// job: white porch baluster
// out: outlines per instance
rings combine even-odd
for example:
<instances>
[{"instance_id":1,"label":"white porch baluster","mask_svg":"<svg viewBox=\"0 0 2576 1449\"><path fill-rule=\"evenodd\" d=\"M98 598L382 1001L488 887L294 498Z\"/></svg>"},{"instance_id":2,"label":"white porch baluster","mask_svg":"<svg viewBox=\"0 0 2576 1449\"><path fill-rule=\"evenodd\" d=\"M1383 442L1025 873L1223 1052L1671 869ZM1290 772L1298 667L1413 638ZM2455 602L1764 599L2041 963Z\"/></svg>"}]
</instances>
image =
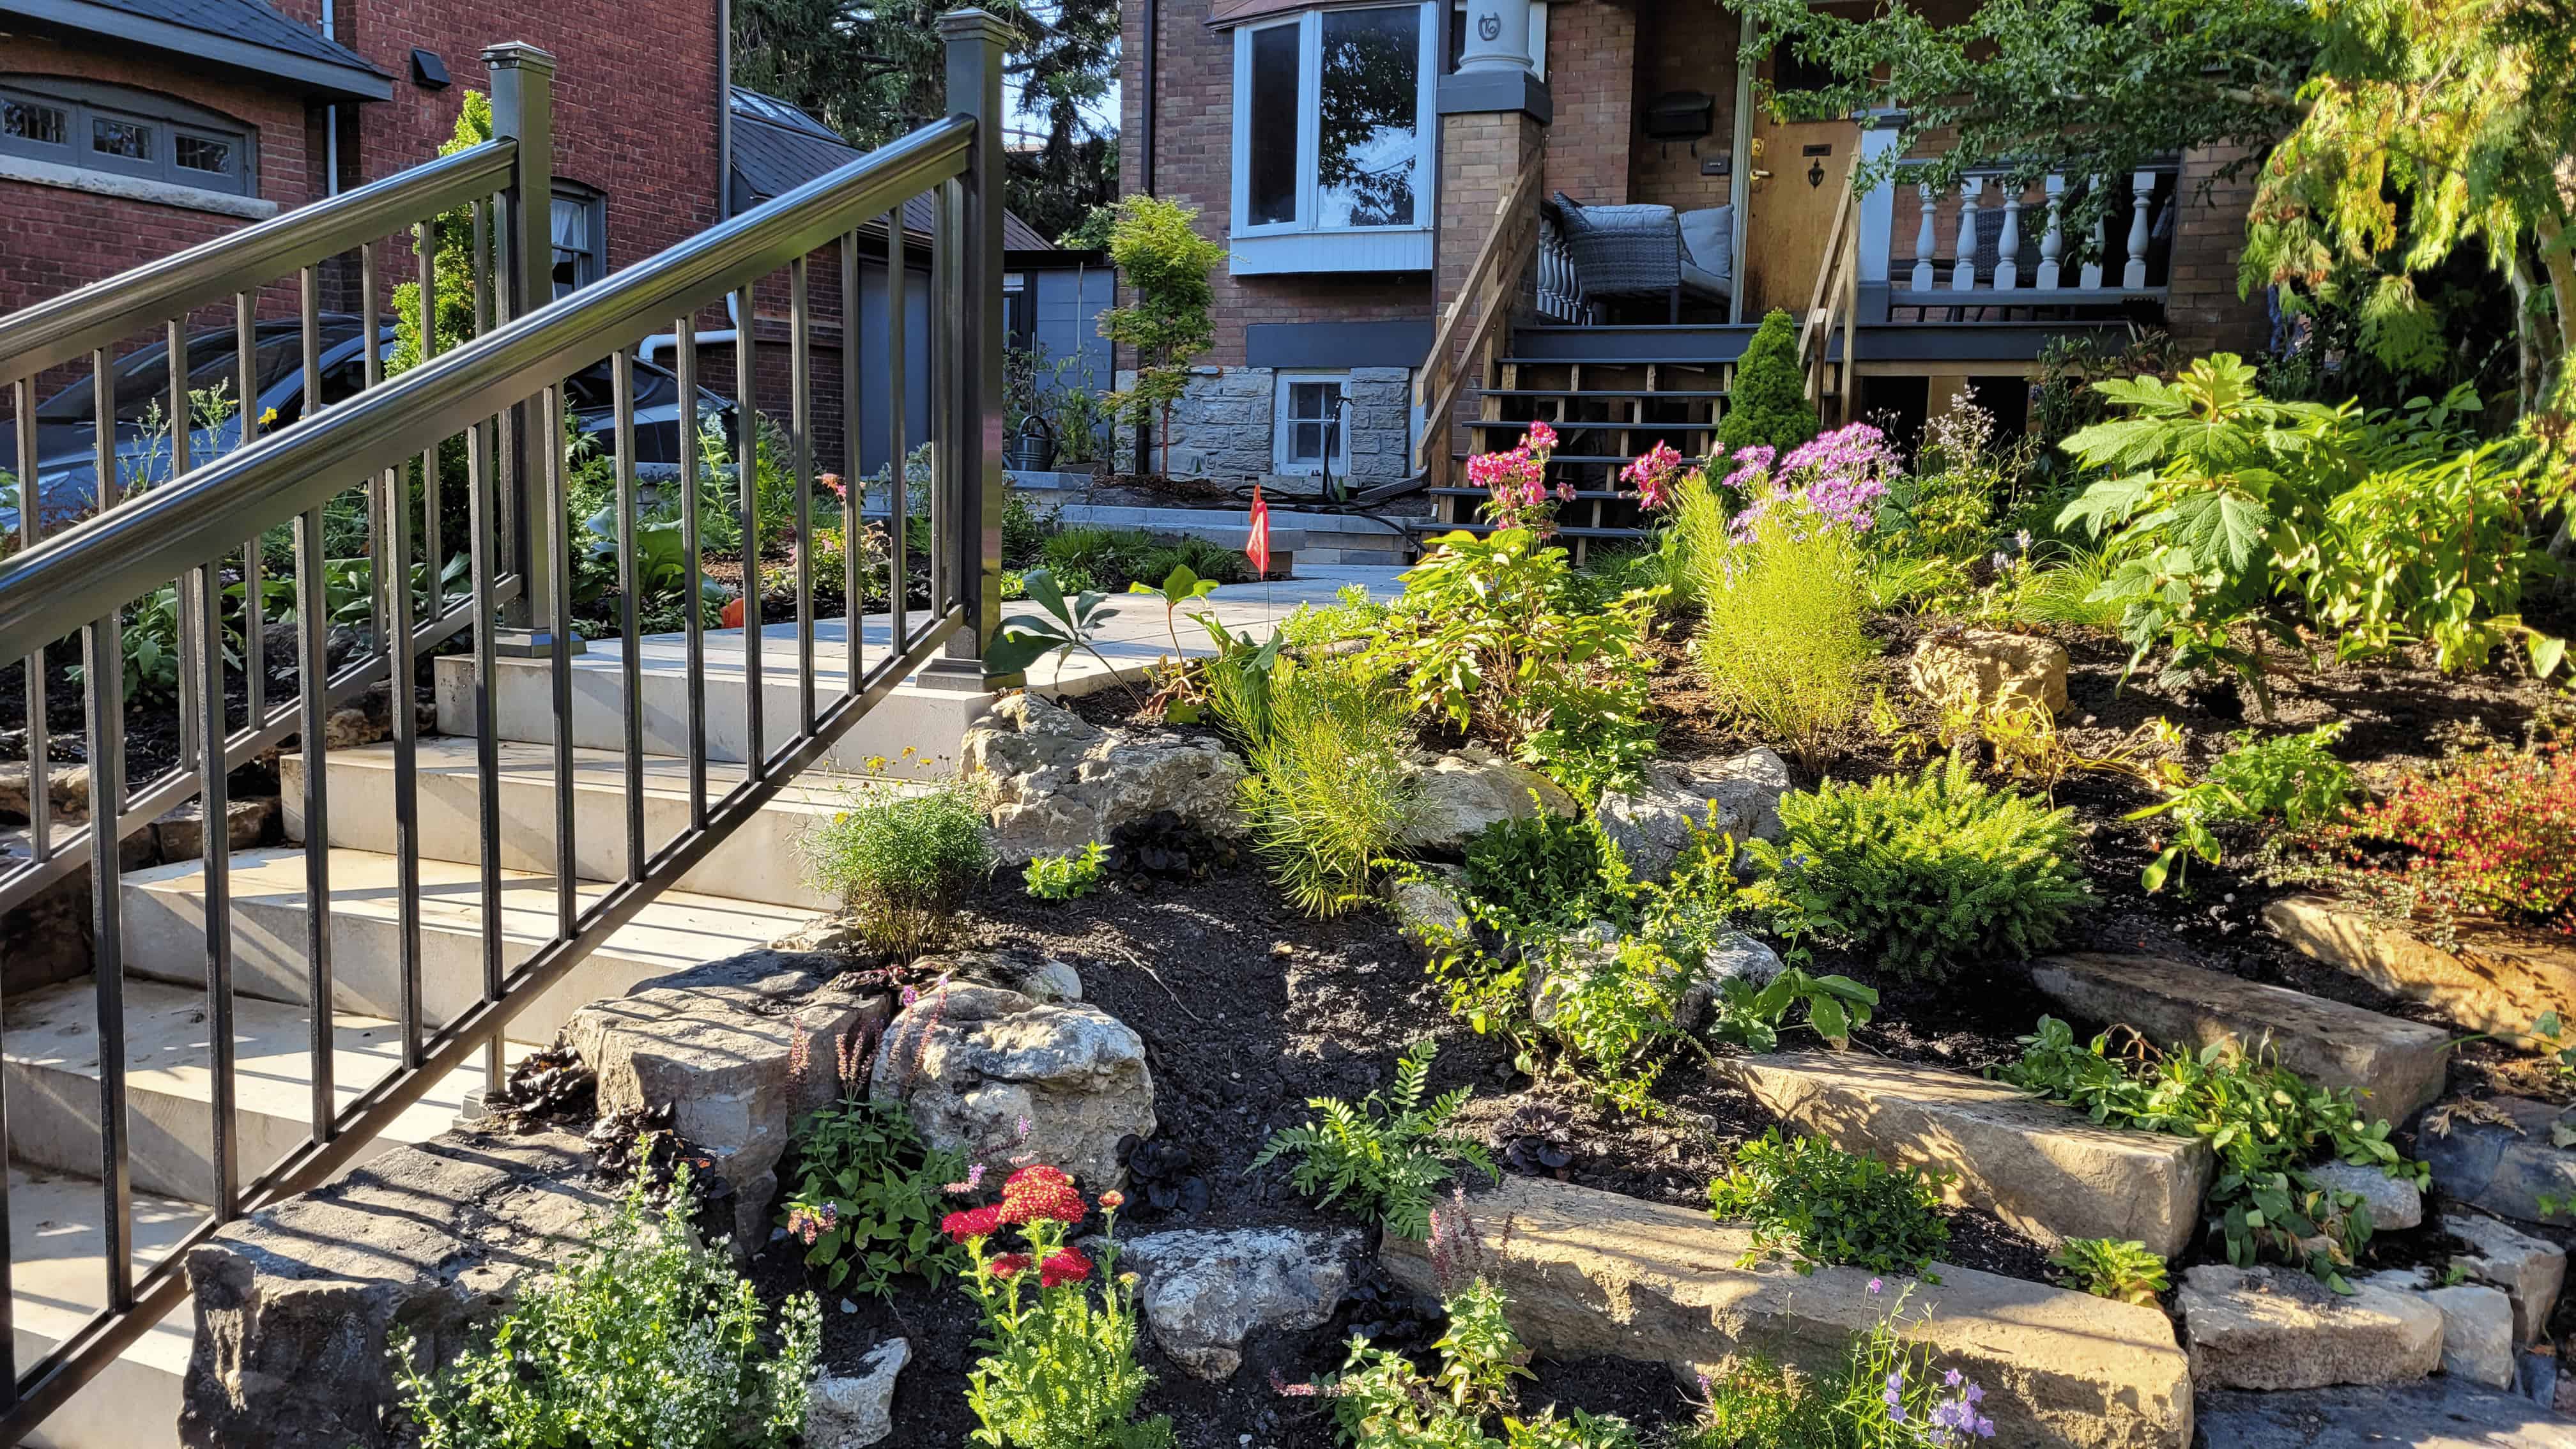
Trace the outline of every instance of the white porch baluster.
<instances>
[{"instance_id":1,"label":"white porch baluster","mask_svg":"<svg viewBox=\"0 0 2576 1449\"><path fill-rule=\"evenodd\" d=\"M2105 223L2102 215L2097 212L2091 231L2091 252L2080 270L2080 286L2089 290L2102 288L2103 266L2105 243ZM2105 178L2097 175L2090 180L2087 199L2098 203L2105 190Z\"/></svg>"},{"instance_id":2,"label":"white porch baluster","mask_svg":"<svg viewBox=\"0 0 2576 1449\"><path fill-rule=\"evenodd\" d=\"M1968 177L1963 180L1956 245L1957 259L1952 272L1951 286L1952 290L1972 290L1976 284L1977 218L1978 202L1984 183L1982 178Z\"/></svg>"},{"instance_id":3,"label":"white porch baluster","mask_svg":"<svg viewBox=\"0 0 2576 1449\"><path fill-rule=\"evenodd\" d=\"M2020 215L2022 204L2019 188L2006 193L1994 283L1996 290L2015 290L2019 284L2018 254L2021 243Z\"/></svg>"},{"instance_id":4,"label":"white porch baluster","mask_svg":"<svg viewBox=\"0 0 2576 1449\"><path fill-rule=\"evenodd\" d=\"M2064 243L2061 214L2065 180L2061 174L2052 173L2045 178L2046 218L2035 285L2041 290L2054 290L2061 286L2061 260Z\"/></svg>"},{"instance_id":5,"label":"white porch baluster","mask_svg":"<svg viewBox=\"0 0 2576 1449\"><path fill-rule=\"evenodd\" d=\"M1929 291L1935 286L1936 268L1934 262L1936 200L1929 184L1918 184L1919 216L1911 281L1911 287L1918 291Z\"/></svg>"},{"instance_id":6,"label":"white porch baluster","mask_svg":"<svg viewBox=\"0 0 2576 1449\"><path fill-rule=\"evenodd\" d=\"M2140 171L2134 173L2132 181L2134 206L2127 240L2126 260L2123 267L2122 286L2127 289L2144 288L2148 272L2146 259L2153 205L2154 172Z\"/></svg>"}]
</instances>

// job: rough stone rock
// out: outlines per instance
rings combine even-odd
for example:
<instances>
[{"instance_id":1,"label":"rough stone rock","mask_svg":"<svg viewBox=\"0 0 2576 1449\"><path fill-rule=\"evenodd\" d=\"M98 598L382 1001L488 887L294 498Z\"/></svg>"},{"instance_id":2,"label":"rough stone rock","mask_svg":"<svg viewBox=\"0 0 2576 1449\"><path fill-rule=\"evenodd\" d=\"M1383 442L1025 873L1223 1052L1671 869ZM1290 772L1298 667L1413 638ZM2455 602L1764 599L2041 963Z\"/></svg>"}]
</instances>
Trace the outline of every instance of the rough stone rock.
<instances>
[{"instance_id":1,"label":"rough stone rock","mask_svg":"<svg viewBox=\"0 0 2576 1449\"><path fill-rule=\"evenodd\" d=\"M1908 664L1908 680L1921 695L1937 704L1962 709L1984 709L2006 700L2039 704L2054 715L2068 708L2067 675L2070 659L2067 649L2048 639L1984 630L1937 631L1921 640Z\"/></svg>"},{"instance_id":2,"label":"rough stone rock","mask_svg":"<svg viewBox=\"0 0 2576 1449\"><path fill-rule=\"evenodd\" d=\"M2521 1232L2496 1219L2468 1212L2446 1213L2442 1227L2470 1245L2471 1252L2452 1258L2470 1279L2495 1286L2507 1295L2514 1307L2514 1338L2521 1343L2541 1340L2560 1297L2566 1275L2567 1252L2555 1243Z\"/></svg>"},{"instance_id":3,"label":"rough stone rock","mask_svg":"<svg viewBox=\"0 0 2576 1449\"><path fill-rule=\"evenodd\" d=\"M2414 1182L2389 1176L2379 1168L2332 1162L2308 1169L2310 1177L2322 1186L2359 1195L2367 1205L2374 1230L2409 1229L2420 1226L2424 1216L2422 1193Z\"/></svg>"},{"instance_id":4,"label":"rough stone rock","mask_svg":"<svg viewBox=\"0 0 2576 1449\"><path fill-rule=\"evenodd\" d=\"M1362 1241L1356 1232L1311 1233L1281 1228L1249 1228L1220 1232L1181 1230L1141 1235L1120 1243L1119 1266L1139 1273L1138 1304L1161 1349L1196 1377L1213 1381L1227 1379L1239 1368L1246 1339L1257 1331L1313 1329L1329 1320L1351 1279L1351 1261Z\"/></svg>"},{"instance_id":5,"label":"rough stone rock","mask_svg":"<svg viewBox=\"0 0 2576 1449\"><path fill-rule=\"evenodd\" d=\"M323 746L327 749L342 749L360 747L390 738L390 725L360 708L348 707L337 710L326 718L322 733Z\"/></svg>"},{"instance_id":6,"label":"rough stone rock","mask_svg":"<svg viewBox=\"0 0 2576 1449\"><path fill-rule=\"evenodd\" d=\"M2508 1119L2510 1125L2480 1120L2453 1120L2445 1133L2426 1129L2417 1134L2415 1154L2429 1165L2433 1187L2444 1197L2505 1217L2536 1223L2548 1220L2540 1199L2576 1199L2576 1152L2553 1145L2552 1133L2565 1109L2531 1099L2495 1097L2481 1104Z\"/></svg>"},{"instance_id":7,"label":"rough stone rock","mask_svg":"<svg viewBox=\"0 0 2576 1449\"><path fill-rule=\"evenodd\" d=\"M1116 826L1167 810L1189 825L1220 835L1241 834L1236 791L1245 771L1239 759L1211 739L1145 735L1091 725L1064 707L1035 694L1021 693L998 700L966 728L961 745L963 774L986 791L997 853L1006 862L1019 865L1037 856L1077 852L1092 841L1108 842Z\"/></svg>"},{"instance_id":8,"label":"rough stone rock","mask_svg":"<svg viewBox=\"0 0 2576 1449\"><path fill-rule=\"evenodd\" d=\"M1649 765L1645 783L1631 791L1604 792L1595 813L1606 837L1621 850L1632 872L1642 879L1664 880L1697 832L1731 835L1739 844L1750 839L1778 840L1783 830L1776 805L1793 784L1785 761L1767 746L1728 759L1682 764L1659 762Z\"/></svg>"},{"instance_id":9,"label":"rough stone rock","mask_svg":"<svg viewBox=\"0 0 2576 1449\"><path fill-rule=\"evenodd\" d=\"M1684 1030L1695 1030L1713 1005L1725 981L1741 979L1757 986L1766 984L1783 969L1778 955L1770 947L1745 933L1729 931L1714 940L1674 1006L1674 1023ZM1573 985L1573 971L1557 971L1559 964L1579 969L1613 962L1623 938L1614 924L1597 920L1567 940L1568 956L1531 959L1529 982L1530 1008L1534 1021L1543 1026L1553 1020L1562 994ZM1658 979L1667 979L1689 969L1667 959L1659 959L1654 970Z\"/></svg>"},{"instance_id":10,"label":"rough stone rock","mask_svg":"<svg viewBox=\"0 0 2576 1449\"><path fill-rule=\"evenodd\" d=\"M1143 1043L1134 1030L1092 1005L1039 1003L1024 994L974 982L954 981L920 996L887 1030L877 1056L869 1090L876 1099L905 1101L916 1125L931 1143L995 1163L1021 1153L1071 1172L1096 1191L1124 1180L1116 1148L1125 1135L1150 1136L1156 1128L1153 1086Z\"/></svg>"},{"instance_id":11,"label":"rough stone rock","mask_svg":"<svg viewBox=\"0 0 2576 1449\"><path fill-rule=\"evenodd\" d=\"M595 1002L578 1010L565 1027L568 1042L598 1078L598 1103L603 1112L672 1106L674 1130L707 1153L735 1189L734 1247L745 1252L765 1240L776 1173L798 1120L841 1097L845 1085L835 1080L840 1042L880 1031L892 1010L890 997L828 985L842 970L840 958L758 950L644 982L625 996Z\"/></svg>"},{"instance_id":12,"label":"rough stone rock","mask_svg":"<svg viewBox=\"0 0 2576 1449\"><path fill-rule=\"evenodd\" d=\"M1380 888L1403 938L1427 952L1438 951L1467 930L1467 914L1460 896L1464 875L1454 867L1438 866L1421 879L1386 877Z\"/></svg>"},{"instance_id":13,"label":"rough stone rock","mask_svg":"<svg viewBox=\"0 0 2576 1449\"><path fill-rule=\"evenodd\" d=\"M188 1254L185 1267L194 1296L195 1337L182 1388L179 1441L189 1449L381 1449L408 1441L387 1340L397 1328L414 1336L416 1366L434 1368L466 1346L473 1325L506 1302L524 1276L565 1260L587 1244L589 1223L613 1208L612 1196L590 1188L590 1156L582 1139L553 1131L515 1136L459 1132L385 1153L338 1182L233 1223Z\"/></svg>"},{"instance_id":14,"label":"rough stone rock","mask_svg":"<svg viewBox=\"0 0 2576 1449\"><path fill-rule=\"evenodd\" d=\"M2460 923L2455 949L2447 949L2400 931L2380 928L2331 901L2317 896L2291 896L2267 904L2262 920L2275 934L2301 952L2369 982L2390 994L2425 1002L2465 1028L2520 1036L2540 1017L2552 1010L2576 1020L2576 949L2563 937L2472 922Z\"/></svg>"},{"instance_id":15,"label":"rough stone rock","mask_svg":"<svg viewBox=\"0 0 2576 1449\"><path fill-rule=\"evenodd\" d=\"M2510 1388L2516 1379L2512 1303L2501 1290L2481 1282L2444 1286L2430 1269L2419 1267L2375 1272L2362 1281L2396 1292L2418 1294L2444 1313L2442 1372L2495 1388Z\"/></svg>"},{"instance_id":16,"label":"rough stone rock","mask_svg":"<svg viewBox=\"0 0 2576 1449\"><path fill-rule=\"evenodd\" d=\"M964 951L923 956L913 963L917 975L974 983L1024 995L1039 1003L1082 1002L1085 991L1078 970L1061 960L1040 958L1013 950L996 951Z\"/></svg>"},{"instance_id":17,"label":"rough stone rock","mask_svg":"<svg viewBox=\"0 0 2576 1449\"><path fill-rule=\"evenodd\" d=\"M2362 1281L2351 1295L2339 1295L2300 1271L2268 1267L2240 1268L2207 1263L2186 1270L2175 1304L2190 1352L2192 1381L2205 1388L2292 1389L2404 1381L2432 1373L2441 1363L2445 1316L2421 1296Z\"/></svg>"},{"instance_id":18,"label":"rough stone rock","mask_svg":"<svg viewBox=\"0 0 2576 1449\"><path fill-rule=\"evenodd\" d=\"M1855 1053L1801 1052L1723 1058L1711 1065L1711 1075L1733 1081L1779 1117L1844 1149L1953 1176L1944 1193L1950 1201L1988 1210L2044 1243L2083 1236L2142 1241L2154 1252L2171 1258L2190 1244L2198 1228L2200 1204L2215 1165L2205 1143L2173 1135L2104 1126L2004 1084L1946 1070Z\"/></svg>"},{"instance_id":19,"label":"rough stone rock","mask_svg":"<svg viewBox=\"0 0 2576 1449\"><path fill-rule=\"evenodd\" d=\"M1867 1269L1831 1266L1803 1276L1783 1264L1736 1267L1752 1246L1749 1232L1712 1223L1705 1210L1653 1203L1569 1184L1518 1177L1469 1203L1489 1245L1511 1223L1510 1245L1479 1266L1508 1296L1510 1322L1532 1350L1562 1359L1609 1357L1669 1364L1683 1381L1741 1355L1756 1354L1810 1374L1840 1371L1853 1338L1884 1318L1902 1282L1872 1294ZM1911 1284L1903 1336L1984 1385L1999 1449L2184 1449L2192 1440L2192 1394L2186 1361L2161 1310L1941 1264L1938 1283ZM1379 1250L1391 1275L1413 1292L1435 1291L1427 1245L1389 1234Z\"/></svg>"},{"instance_id":20,"label":"rough stone rock","mask_svg":"<svg viewBox=\"0 0 2576 1449\"><path fill-rule=\"evenodd\" d=\"M2023 968L2034 989L2074 1017L2099 1024L2127 1023L2161 1045L2203 1046L2224 1040L2249 1049L2265 1043L2286 1067L2324 1086L2355 1089L2375 1113L2400 1123L2443 1090L2451 1032L2314 996L2150 956L2074 952L2035 960Z\"/></svg>"},{"instance_id":21,"label":"rough stone rock","mask_svg":"<svg viewBox=\"0 0 2576 1449\"><path fill-rule=\"evenodd\" d=\"M1502 820L1532 818L1541 810L1569 818L1580 811L1573 797L1543 774L1502 757L1484 746L1469 744L1456 751L1413 763L1411 775L1417 789L1414 817L1396 842L1404 850L1455 854L1473 834Z\"/></svg>"},{"instance_id":22,"label":"rough stone rock","mask_svg":"<svg viewBox=\"0 0 2576 1449\"><path fill-rule=\"evenodd\" d=\"M203 801L192 801L158 817L151 826L160 860L169 862L200 859L203 852L204 818ZM259 845L280 813L280 800L272 798L228 800L227 809L229 850L247 850Z\"/></svg>"},{"instance_id":23,"label":"rough stone rock","mask_svg":"<svg viewBox=\"0 0 2576 1449\"><path fill-rule=\"evenodd\" d=\"M2408 1384L2275 1393L2211 1391L2199 1395L2199 1418L2210 1449L2467 1449L2576 1449L2576 1421L2521 1398L2444 1376Z\"/></svg>"},{"instance_id":24,"label":"rough stone rock","mask_svg":"<svg viewBox=\"0 0 2576 1449\"><path fill-rule=\"evenodd\" d=\"M57 823L82 821L87 818L89 799L89 773L87 765L50 765L50 804L53 818ZM32 802L31 768L23 763L0 765L0 816L27 819Z\"/></svg>"},{"instance_id":25,"label":"rough stone rock","mask_svg":"<svg viewBox=\"0 0 2576 1449\"><path fill-rule=\"evenodd\" d=\"M296 669L300 656L300 627L295 621L280 621L266 626L263 632L263 656L271 672ZM327 667L335 672L362 643L358 630L345 625L330 625L324 633L324 650Z\"/></svg>"},{"instance_id":26,"label":"rough stone rock","mask_svg":"<svg viewBox=\"0 0 2576 1449\"><path fill-rule=\"evenodd\" d=\"M865 1449L887 1438L893 1431L892 1400L900 1373L911 1357L908 1339L897 1337L882 1342L861 1361L859 1374L818 1377L809 1387L806 1423L802 1440L807 1449Z\"/></svg>"}]
</instances>

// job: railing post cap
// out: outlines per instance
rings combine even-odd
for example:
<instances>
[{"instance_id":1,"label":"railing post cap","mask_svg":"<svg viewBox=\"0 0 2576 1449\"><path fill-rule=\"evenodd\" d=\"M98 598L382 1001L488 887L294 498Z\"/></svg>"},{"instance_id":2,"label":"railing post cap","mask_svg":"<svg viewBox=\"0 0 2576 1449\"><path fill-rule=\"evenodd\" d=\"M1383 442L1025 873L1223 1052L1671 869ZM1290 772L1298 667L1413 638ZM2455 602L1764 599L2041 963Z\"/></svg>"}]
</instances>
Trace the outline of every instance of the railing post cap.
<instances>
[{"instance_id":1,"label":"railing post cap","mask_svg":"<svg viewBox=\"0 0 2576 1449\"><path fill-rule=\"evenodd\" d=\"M487 66L540 70L552 74L559 64L553 54L532 43L520 41L499 42L484 48L480 56Z\"/></svg>"},{"instance_id":2,"label":"railing post cap","mask_svg":"<svg viewBox=\"0 0 2576 1449\"><path fill-rule=\"evenodd\" d=\"M983 39L1005 48L1014 35L1012 28L1000 17L988 11L971 7L945 12L935 22L936 31L944 41L952 43L963 40Z\"/></svg>"}]
</instances>

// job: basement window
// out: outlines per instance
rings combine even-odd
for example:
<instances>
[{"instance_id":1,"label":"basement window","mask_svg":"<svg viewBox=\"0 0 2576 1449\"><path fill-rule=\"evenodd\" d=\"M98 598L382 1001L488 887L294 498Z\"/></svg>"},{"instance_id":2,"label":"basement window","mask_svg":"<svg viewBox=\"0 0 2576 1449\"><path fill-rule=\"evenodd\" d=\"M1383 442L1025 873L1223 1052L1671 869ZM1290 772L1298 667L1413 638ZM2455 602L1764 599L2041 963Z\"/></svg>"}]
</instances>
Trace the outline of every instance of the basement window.
<instances>
[{"instance_id":1,"label":"basement window","mask_svg":"<svg viewBox=\"0 0 2576 1449\"><path fill-rule=\"evenodd\" d=\"M257 195L255 132L217 113L150 92L62 77L0 76L0 154L54 163L92 173L251 196Z\"/></svg>"},{"instance_id":2,"label":"basement window","mask_svg":"<svg viewBox=\"0 0 2576 1449\"><path fill-rule=\"evenodd\" d=\"M1274 471L1281 474L1320 474L1329 464L1331 472L1347 477L1349 465L1346 400L1348 379L1347 373L1281 372L1277 377L1274 405Z\"/></svg>"}]
</instances>

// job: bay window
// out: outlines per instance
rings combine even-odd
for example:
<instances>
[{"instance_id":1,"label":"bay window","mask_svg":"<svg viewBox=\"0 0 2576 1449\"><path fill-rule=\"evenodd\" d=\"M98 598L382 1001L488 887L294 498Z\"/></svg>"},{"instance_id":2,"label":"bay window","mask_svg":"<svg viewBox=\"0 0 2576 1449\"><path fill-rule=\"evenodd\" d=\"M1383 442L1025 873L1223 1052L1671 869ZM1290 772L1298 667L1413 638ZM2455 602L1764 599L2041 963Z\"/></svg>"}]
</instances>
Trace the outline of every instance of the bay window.
<instances>
[{"instance_id":1,"label":"bay window","mask_svg":"<svg viewBox=\"0 0 2576 1449\"><path fill-rule=\"evenodd\" d=\"M1437 131L1433 102L1439 28L1432 4L1408 4L1305 12L1236 30L1233 231L1236 271L1406 270L1428 268Z\"/></svg>"}]
</instances>

